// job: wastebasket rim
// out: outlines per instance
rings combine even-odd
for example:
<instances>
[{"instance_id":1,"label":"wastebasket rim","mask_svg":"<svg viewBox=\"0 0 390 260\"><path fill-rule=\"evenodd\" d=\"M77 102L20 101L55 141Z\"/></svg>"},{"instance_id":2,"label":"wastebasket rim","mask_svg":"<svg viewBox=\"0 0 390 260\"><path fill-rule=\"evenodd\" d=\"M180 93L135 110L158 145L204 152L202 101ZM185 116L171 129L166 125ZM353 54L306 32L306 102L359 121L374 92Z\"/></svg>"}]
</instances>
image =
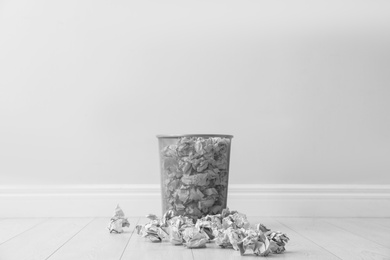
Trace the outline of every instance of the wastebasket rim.
<instances>
[{"instance_id":1,"label":"wastebasket rim","mask_svg":"<svg viewBox=\"0 0 390 260\"><path fill-rule=\"evenodd\" d=\"M216 137L229 138L233 138L233 135L219 134L166 134L162 135L157 135L157 138L172 138L189 137Z\"/></svg>"}]
</instances>

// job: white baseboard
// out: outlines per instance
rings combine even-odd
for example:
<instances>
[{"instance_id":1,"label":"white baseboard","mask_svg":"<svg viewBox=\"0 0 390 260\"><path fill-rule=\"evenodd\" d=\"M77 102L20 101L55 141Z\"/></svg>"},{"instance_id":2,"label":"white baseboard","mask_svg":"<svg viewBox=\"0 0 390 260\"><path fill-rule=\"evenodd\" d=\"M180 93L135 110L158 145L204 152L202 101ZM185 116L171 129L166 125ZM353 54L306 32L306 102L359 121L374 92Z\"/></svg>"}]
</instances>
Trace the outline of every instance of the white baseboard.
<instances>
[{"instance_id":1,"label":"white baseboard","mask_svg":"<svg viewBox=\"0 0 390 260\"><path fill-rule=\"evenodd\" d=\"M306 217L390 217L390 185L251 185L247 184L237 185L231 184L229 188L228 203L229 208L237 210L251 216ZM120 204L127 216L142 216L148 213L161 214L160 185L110 185L58 186L0 186L0 217L110 217L116 204Z\"/></svg>"}]
</instances>

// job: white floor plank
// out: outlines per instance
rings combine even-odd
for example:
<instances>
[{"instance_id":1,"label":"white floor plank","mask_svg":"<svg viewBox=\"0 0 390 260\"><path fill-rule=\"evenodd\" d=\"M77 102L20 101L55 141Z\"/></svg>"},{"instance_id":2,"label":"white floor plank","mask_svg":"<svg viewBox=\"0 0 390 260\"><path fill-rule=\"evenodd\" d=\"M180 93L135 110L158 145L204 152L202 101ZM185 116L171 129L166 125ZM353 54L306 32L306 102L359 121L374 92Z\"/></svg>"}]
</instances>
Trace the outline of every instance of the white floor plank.
<instances>
[{"instance_id":1,"label":"white floor plank","mask_svg":"<svg viewBox=\"0 0 390 260\"><path fill-rule=\"evenodd\" d=\"M109 222L109 218L98 218L93 221L70 241L59 249L54 254L50 256L49 260L99 260L97 259L106 260L119 260L132 234L134 228L139 218L129 218L130 228L125 228L125 232L120 234L109 233L107 226Z\"/></svg>"},{"instance_id":2,"label":"white floor plank","mask_svg":"<svg viewBox=\"0 0 390 260\"><path fill-rule=\"evenodd\" d=\"M332 218L323 220L325 221L354 234L384 246L390 249L390 227L382 226L381 225L366 219L358 218L360 219L350 218L345 218L339 219Z\"/></svg>"},{"instance_id":3,"label":"white floor plank","mask_svg":"<svg viewBox=\"0 0 390 260\"><path fill-rule=\"evenodd\" d=\"M168 239L165 240L159 243L154 243L147 239L135 233L130 240L122 257L122 260L131 259L152 259L154 260L165 259L169 260L174 259L193 259L192 249L188 249L183 246L176 246L171 244ZM149 220L145 218L141 218L138 224L144 224L149 222Z\"/></svg>"},{"instance_id":4,"label":"white floor plank","mask_svg":"<svg viewBox=\"0 0 390 260\"><path fill-rule=\"evenodd\" d=\"M68 219L51 219L31 229L1 245L0 246L0 259L13 260L41 260L45 259L70 239L86 225L92 220L87 218L72 219L66 218Z\"/></svg>"},{"instance_id":5,"label":"white floor plank","mask_svg":"<svg viewBox=\"0 0 390 260\"><path fill-rule=\"evenodd\" d=\"M239 251L236 251L230 248L221 248L213 242L211 243L207 243L206 248L198 249L193 249L193 253L194 257L195 260L216 259L231 260L238 260L242 259L249 260L259 259L260 258L254 255L251 255L249 251L246 253L244 257L242 256L241 255ZM263 257L262 257L261 259L268 259Z\"/></svg>"},{"instance_id":6,"label":"white floor plank","mask_svg":"<svg viewBox=\"0 0 390 260\"><path fill-rule=\"evenodd\" d=\"M81 260L102 259L107 260L150 259L156 260L161 259L173 260L178 259L194 259L198 260L211 259L235 260L242 259L248 260L258 258L250 255L250 251L244 258L238 252L231 249L222 249L210 242L205 249L188 249L183 246L172 246L167 239L161 243L153 243L133 232L139 218L130 218L131 227L122 234L110 234L106 228L109 218L88 219L56 218L54 219L0 219L0 260L33 260L37 259L44 260ZM286 233L291 239L287 246L284 254L270 256L262 259L284 259L288 260L307 259L332 260L343 259L383 259L390 260L390 249L389 245L390 237L390 219L364 218L355 219L333 218L320 219L302 218L271 218L249 217L251 224L262 223L273 230L279 230ZM140 218L139 223L145 223L149 221L145 218Z\"/></svg>"},{"instance_id":7,"label":"white floor plank","mask_svg":"<svg viewBox=\"0 0 390 260\"><path fill-rule=\"evenodd\" d=\"M167 250L126 250L125 254L123 255L122 260L177 260L188 260L193 259L192 252L190 249L187 249L183 248L183 251ZM211 260L216 258L210 258L211 257L207 258Z\"/></svg>"},{"instance_id":8,"label":"white floor plank","mask_svg":"<svg viewBox=\"0 0 390 260\"><path fill-rule=\"evenodd\" d=\"M277 218L278 221L290 228L299 234L312 241L323 248L342 259L345 260L373 259L390 260L390 249L356 235L348 232L324 221L319 219L297 218Z\"/></svg>"},{"instance_id":9,"label":"white floor plank","mask_svg":"<svg viewBox=\"0 0 390 260\"><path fill-rule=\"evenodd\" d=\"M17 219L2 219L2 221L0 221L0 245L9 240L15 237L41 223L47 220L48 219L42 218L25 219L19 218L15 218Z\"/></svg>"},{"instance_id":10,"label":"white floor plank","mask_svg":"<svg viewBox=\"0 0 390 260\"><path fill-rule=\"evenodd\" d=\"M387 227L390 228L390 218L362 218L362 220L367 220L371 222L371 223L375 223L381 226Z\"/></svg>"},{"instance_id":11,"label":"white floor plank","mask_svg":"<svg viewBox=\"0 0 390 260\"><path fill-rule=\"evenodd\" d=\"M286 246L286 250L283 254L277 255L271 256L283 259L295 260L302 259L335 260L340 259L327 250L311 241L311 240L304 237L298 233L283 225L279 222L272 218L256 217L247 217L251 224L255 225L259 223L263 224L268 228L274 231L280 231L287 234L290 240Z\"/></svg>"}]
</instances>

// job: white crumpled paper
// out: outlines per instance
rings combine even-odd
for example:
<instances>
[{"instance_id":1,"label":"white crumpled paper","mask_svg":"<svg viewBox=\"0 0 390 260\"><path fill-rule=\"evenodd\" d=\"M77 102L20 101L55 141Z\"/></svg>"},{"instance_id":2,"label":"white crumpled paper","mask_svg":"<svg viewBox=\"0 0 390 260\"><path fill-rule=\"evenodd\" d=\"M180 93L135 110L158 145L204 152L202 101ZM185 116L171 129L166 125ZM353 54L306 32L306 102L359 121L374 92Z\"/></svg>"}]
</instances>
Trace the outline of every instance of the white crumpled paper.
<instances>
[{"instance_id":1,"label":"white crumpled paper","mask_svg":"<svg viewBox=\"0 0 390 260\"><path fill-rule=\"evenodd\" d=\"M121 208L120 208L118 204L115 210L114 216L112 217L108 226L110 233L122 233L123 231L123 227L129 227L130 225L129 221L125 217L125 215Z\"/></svg>"},{"instance_id":2,"label":"white crumpled paper","mask_svg":"<svg viewBox=\"0 0 390 260\"><path fill-rule=\"evenodd\" d=\"M155 215L150 214L146 217L150 219L149 224L141 225L137 225L136 229L138 234L150 239L153 242L170 242L175 245L183 245L189 248L199 248L206 247L206 243L214 243L222 248L231 248L238 251L243 255L253 254L257 256L265 257L271 254L279 254L285 252L285 246L289 240L286 234L279 231L272 231L262 224L258 224L252 227L245 214L230 210L227 208L222 210L222 214L209 215L199 218L193 219L187 216L175 215L175 211L167 211L161 219Z\"/></svg>"}]
</instances>

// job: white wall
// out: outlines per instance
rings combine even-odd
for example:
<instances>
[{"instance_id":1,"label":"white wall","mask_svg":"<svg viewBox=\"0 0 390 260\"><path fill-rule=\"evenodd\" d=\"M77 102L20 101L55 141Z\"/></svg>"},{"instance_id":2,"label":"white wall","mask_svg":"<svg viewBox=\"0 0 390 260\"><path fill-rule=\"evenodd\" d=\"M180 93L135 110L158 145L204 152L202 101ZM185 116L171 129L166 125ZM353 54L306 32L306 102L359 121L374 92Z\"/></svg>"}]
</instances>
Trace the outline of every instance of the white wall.
<instances>
[{"instance_id":1,"label":"white wall","mask_svg":"<svg viewBox=\"0 0 390 260\"><path fill-rule=\"evenodd\" d=\"M164 133L225 133L234 135L231 168L231 183L374 184L390 184L390 1L259 1L172 1L77 0L57 1L0 0L0 185L33 184L80 184L159 183L157 140L154 135Z\"/></svg>"}]
</instances>

